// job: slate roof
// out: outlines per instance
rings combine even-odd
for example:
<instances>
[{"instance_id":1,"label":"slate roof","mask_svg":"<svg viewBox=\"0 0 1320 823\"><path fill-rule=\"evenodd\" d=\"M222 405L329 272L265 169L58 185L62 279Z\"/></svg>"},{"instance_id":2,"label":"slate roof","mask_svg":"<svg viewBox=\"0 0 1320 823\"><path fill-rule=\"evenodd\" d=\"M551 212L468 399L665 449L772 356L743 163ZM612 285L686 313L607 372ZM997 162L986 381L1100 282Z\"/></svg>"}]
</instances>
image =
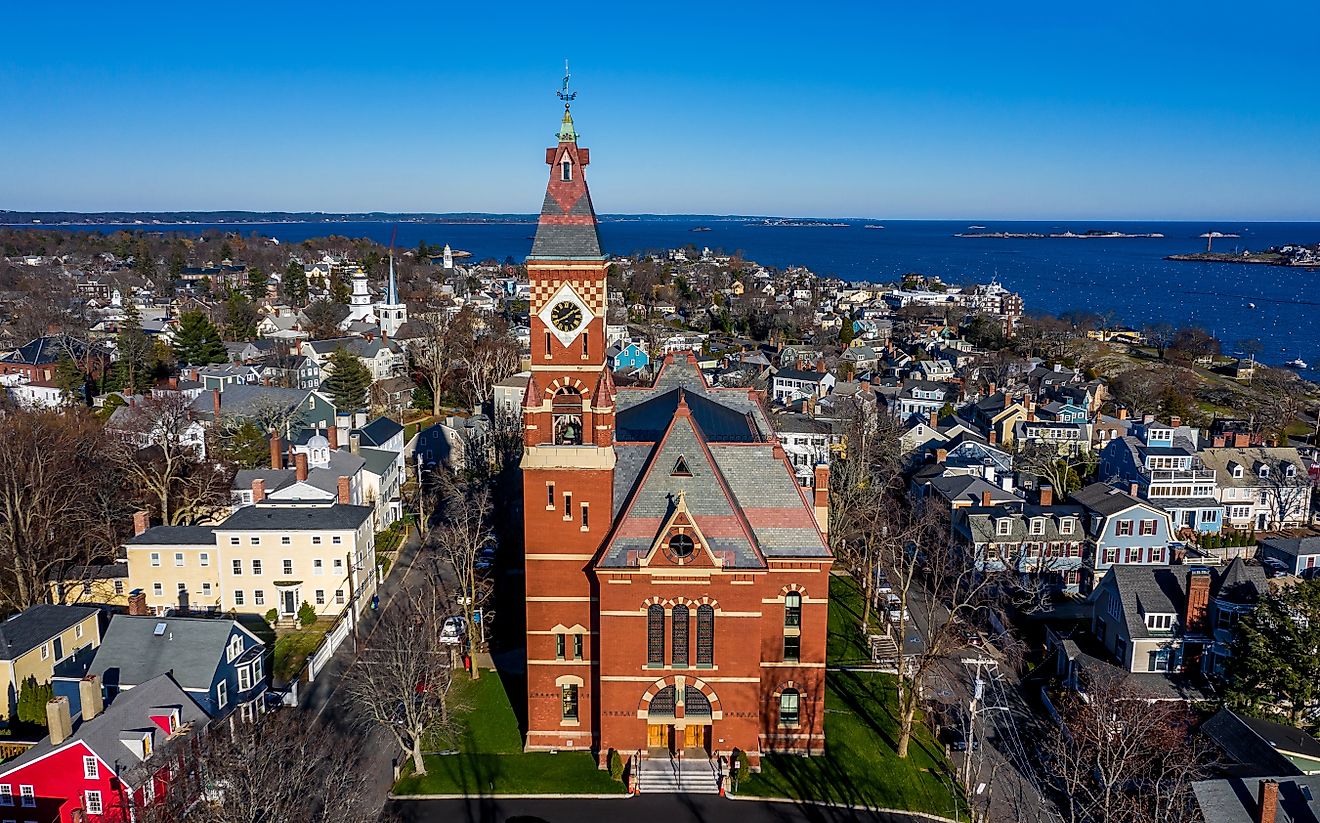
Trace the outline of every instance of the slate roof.
<instances>
[{"instance_id":1,"label":"slate roof","mask_svg":"<svg viewBox=\"0 0 1320 823\"><path fill-rule=\"evenodd\" d=\"M251 416L277 408L283 410L293 409L302 404L310 394L310 390L243 384L228 384L220 393L222 414L243 417ZM196 414L206 419L213 417L213 398L210 392L203 392L189 404Z\"/></svg>"},{"instance_id":2,"label":"slate roof","mask_svg":"<svg viewBox=\"0 0 1320 823\"><path fill-rule=\"evenodd\" d=\"M1148 629L1143 615L1151 613L1175 614L1180 622L1185 614L1187 602L1186 587L1189 570L1200 568L1210 572L1211 578L1211 597L1247 604L1266 588L1265 575L1261 566L1249 566L1238 557L1228 568L1220 569L1190 565L1136 565L1118 564L1111 566L1096 591L1112 587L1119 595L1128 637L1132 640L1172 636L1168 633L1152 633ZM1175 626L1175 633L1181 632L1180 623Z\"/></svg>"},{"instance_id":3,"label":"slate roof","mask_svg":"<svg viewBox=\"0 0 1320 823\"><path fill-rule=\"evenodd\" d=\"M778 370L774 375L775 379L789 380L818 383L825 377L827 373L815 371L807 371L790 368L786 368Z\"/></svg>"},{"instance_id":4,"label":"slate roof","mask_svg":"<svg viewBox=\"0 0 1320 823\"><path fill-rule=\"evenodd\" d=\"M125 768L116 775L133 787L140 785L143 778L163 762L163 749L168 735L149 717L162 709L178 708L181 725L200 729L208 720L206 713L168 674L163 674L132 689L119 692L106 707L103 713L88 721L75 720L72 735L56 747L51 745L49 736L15 758L0 765L0 775L7 774L55 751L80 742L93 751L107 764L125 764ZM151 768L143 768L141 763L137 763L121 741L124 732L151 735L153 756L150 760Z\"/></svg>"},{"instance_id":5,"label":"slate roof","mask_svg":"<svg viewBox=\"0 0 1320 823\"><path fill-rule=\"evenodd\" d=\"M359 358L374 359L382 349L388 349L393 352L396 348L393 343L380 338L376 338L370 341L363 337L357 336L349 336L322 340L308 341L304 344L317 354L328 356L334 353L338 348L343 348Z\"/></svg>"},{"instance_id":6,"label":"slate roof","mask_svg":"<svg viewBox=\"0 0 1320 823\"><path fill-rule=\"evenodd\" d=\"M126 545L154 545L185 546L214 545L214 526L167 526L163 525L149 528L141 534L126 541Z\"/></svg>"},{"instance_id":7,"label":"slate roof","mask_svg":"<svg viewBox=\"0 0 1320 823\"><path fill-rule=\"evenodd\" d=\"M635 566L648 553L668 518L674 513L681 492L691 519L727 568L762 568L771 557L830 557L811 508L784 459L776 455L776 445L764 414L745 389L711 389L688 356L668 357L652 389L618 389L614 510L621 512L598 562L601 567ZM674 472L680 456L688 472Z\"/></svg>"},{"instance_id":8,"label":"slate roof","mask_svg":"<svg viewBox=\"0 0 1320 823\"><path fill-rule=\"evenodd\" d=\"M1105 483L1094 483L1076 492L1072 496L1073 501L1098 514L1106 516L1113 515L1141 502L1124 491Z\"/></svg>"},{"instance_id":9,"label":"slate roof","mask_svg":"<svg viewBox=\"0 0 1320 823\"><path fill-rule=\"evenodd\" d=\"M397 461L399 453L387 450L365 447L361 447L358 455L364 460L366 470L376 475L383 477Z\"/></svg>"},{"instance_id":10,"label":"slate roof","mask_svg":"<svg viewBox=\"0 0 1320 823\"><path fill-rule=\"evenodd\" d=\"M356 530L372 513L371 507L365 506L336 504L328 505L262 503L239 508L215 529L223 531L302 530Z\"/></svg>"},{"instance_id":11,"label":"slate roof","mask_svg":"<svg viewBox=\"0 0 1320 823\"><path fill-rule=\"evenodd\" d=\"M40 604L30 607L14 617L0 624L0 660L14 660L90 616L98 612L96 607Z\"/></svg>"},{"instance_id":12,"label":"slate roof","mask_svg":"<svg viewBox=\"0 0 1320 823\"><path fill-rule=\"evenodd\" d=\"M1081 542L1085 536L1081 516L1084 510L1079 506L1062 504L1045 507L1033 504L1007 505L984 508L977 506L964 510L968 533L975 543L1061 542ZM1042 534L1030 534L1029 521L1044 517ZM1011 522L1010 534L997 533L997 522L1006 517ZM1074 524L1073 531L1067 535L1060 530L1060 520L1072 517Z\"/></svg>"},{"instance_id":13,"label":"slate roof","mask_svg":"<svg viewBox=\"0 0 1320 823\"><path fill-rule=\"evenodd\" d=\"M991 503L1020 502L1022 498L987 481L982 476L964 475L947 475L935 478L928 485L930 489L951 503L970 503L978 506L982 500L982 492L991 492Z\"/></svg>"},{"instance_id":14,"label":"slate roof","mask_svg":"<svg viewBox=\"0 0 1320 823\"><path fill-rule=\"evenodd\" d=\"M572 140L560 142L558 148L547 150L547 163L557 164L556 158L567 156L573 160L572 180L560 180L559 170L553 165L529 259L602 259L602 254L597 222L585 177L585 167L589 162L589 156L586 149L579 149Z\"/></svg>"},{"instance_id":15,"label":"slate roof","mask_svg":"<svg viewBox=\"0 0 1320 823\"><path fill-rule=\"evenodd\" d=\"M1262 544L1283 554L1294 557L1316 554L1320 554L1320 537L1277 537L1261 540Z\"/></svg>"},{"instance_id":16,"label":"slate roof","mask_svg":"<svg viewBox=\"0 0 1320 823\"><path fill-rule=\"evenodd\" d=\"M128 578L128 568L127 563L117 562L116 563L85 565L76 565L50 571L47 577L48 581L73 581L124 578Z\"/></svg>"},{"instance_id":17,"label":"slate roof","mask_svg":"<svg viewBox=\"0 0 1320 823\"><path fill-rule=\"evenodd\" d=\"M88 344L70 335L50 335L36 338L10 353L0 357L0 361L33 365L55 363L70 353L79 358L83 357L88 352Z\"/></svg>"},{"instance_id":18,"label":"slate roof","mask_svg":"<svg viewBox=\"0 0 1320 823\"><path fill-rule=\"evenodd\" d=\"M185 689L206 691L211 688L231 635L238 625L235 620L202 618L135 616L121 614L113 617L91 664L89 673L99 675L107 686L137 686L167 672L172 673L177 683ZM156 626L165 625L165 633L156 635Z\"/></svg>"}]
</instances>

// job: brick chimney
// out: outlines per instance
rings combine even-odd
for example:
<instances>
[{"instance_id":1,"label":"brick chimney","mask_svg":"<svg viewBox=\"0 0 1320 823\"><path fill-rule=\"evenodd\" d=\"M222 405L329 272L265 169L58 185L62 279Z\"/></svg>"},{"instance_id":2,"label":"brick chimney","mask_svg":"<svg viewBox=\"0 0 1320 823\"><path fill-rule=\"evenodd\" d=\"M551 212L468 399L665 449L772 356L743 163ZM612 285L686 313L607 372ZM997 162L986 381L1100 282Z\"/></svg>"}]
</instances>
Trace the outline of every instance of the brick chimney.
<instances>
[{"instance_id":1,"label":"brick chimney","mask_svg":"<svg viewBox=\"0 0 1320 823\"><path fill-rule=\"evenodd\" d=\"M68 698L64 696L58 696L48 701L46 705L46 713L51 746L58 746L72 735L72 724L70 708Z\"/></svg>"},{"instance_id":2,"label":"brick chimney","mask_svg":"<svg viewBox=\"0 0 1320 823\"><path fill-rule=\"evenodd\" d=\"M81 717L84 722L91 720L103 711L104 703L100 677L94 674L88 674L79 681L79 692L81 707Z\"/></svg>"},{"instance_id":3,"label":"brick chimney","mask_svg":"<svg viewBox=\"0 0 1320 823\"><path fill-rule=\"evenodd\" d=\"M928 416L928 425L932 428L937 427L938 423L938 411L931 411Z\"/></svg>"},{"instance_id":4,"label":"brick chimney","mask_svg":"<svg viewBox=\"0 0 1320 823\"><path fill-rule=\"evenodd\" d=\"M992 429L989 433L988 438L988 442L990 446L996 446L997 444L998 436L996 431Z\"/></svg>"},{"instance_id":5,"label":"brick chimney","mask_svg":"<svg viewBox=\"0 0 1320 823\"><path fill-rule=\"evenodd\" d=\"M213 411L215 419L220 419L222 412L221 393L220 389L212 389Z\"/></svg>"},{"instance_id":6,"label":"brick chimney","mask_svg":"<svg viewBox=\"0 0 1320 823\"><path fill-rule=\"evenodd\" d=\"M1212 441L1212 446L1215 448L1222 448L1226 446L1227 440L1226 436L1222 434L1215 436Z\"/></svg>"},{"instance_id":7,"label":"brick chimney","mask_svg":"<svg viewBox=\"0 0 1320 823\"><path fill-rule=\"evenodd\" d=\"M263 479L257 478L252 481L252 493L253 503L259 503L263 501L265 497L265 483Z\"/></svg>"},{"instance_id":8,"label":"brick chimney","mask_svg":"<svg viewBox=\"0 0 1320 823\"><path fill-rule=\"evenodd\" d=\"M146 597L145 592L141 589L134 589L130 594L128 600L128 614L135 616L146 616L149 612L146 603Z\"/></svg>"},{"instance_id":9,"label":"brick chimney","mask_svg":"<svg viewBox=\"0 0 1320 823\"><path fill-rule=\"evenodd\" d=\"M817 373L824 374L827 372L827 367L824 359L822 358L817 360L816 369Z\"/></svg>"},{"instance_id":10,"label":"brick chimney","mask_svg":"<svg viewBox=\"0 0 1320 823\"><path fill-rule=\"evenodd\" d=\"M993 506L992 497L992 492L988 490L984 490L981 494L981 506L987 508Z\"/></svg>"},{"instance_id":11,"label":"brick chimney","mask_svg":"<svg viewBox=\"0 0 1320 823\"><path fill-rule=\"evenodd\" d=\"M308 455L304 452L299 452L295 454L295 464L296 480L300 482L305 481L308 476Z\"/></svg>"},{"instance_id":12,"label":"brick chimney","mask_svg":"<svg viewBox=\"0 0 1320 823\"><path fill-rule=\"evenodd\" d=\"M171 390L178 390L178 376L169 376L166 381L167 388Z\"/></svg>"},{"instance_id":13,"label":"brick chimney","mask_svg":"<svg viewBox=\"0 0 1320 823\"><path fill-rule=\"evenodd\" d=\"M814 470L814 512L818 525L822 532L828 534L829 504L830 468L828 464L817 464Z\"/></svg>"},{"instance_id":14,"label":"brick chimney","mask_svg":"<svg viewBox=\"0 0 1320 823\"><path fill-rule=\"evenodd\" d=\"M946 449L940 448L935 451L935 462L938 464L944 464L947 460L948 453Z\"/></svg>"},{"instance_id":15,"label":"brick chimney","mask_svg":"<svg viewBox=\"0 0 1320 823\"><path fill-rule=\"evenodd\" d=\"M1249 434L1241 433L1234 433L1234 447L1239 448L1249 448L1251 444L1251 439Z\"/></svg>"},{"instance_id":16,"label":"brick chimney","mask_svg":"<svg viewBox=\"0 0 1320 823\"><path fill-rule=\"evenodd\" d=\"M1046 507L1053 505L1053 487L1049 484L1041 484L1039 488L1039 506Z\"/></svg>"},{"instance_id":17,"label":"brick chimney","mask_svg":"<svg viewBox=\"0 0 1320 823\"><path fill-rule=\"evenodd\" d=\"M1131 497L1136 498L1138 497L1139 490L1139 486L1136 482L1129 483L1129 488L1128 492Z\"/></svg>"},{"instance_id":18,"label":"brick chimney","mask_svg":"<svg viewBox=\"0 0 1320 823\"><path fill-rule=\"evenodd\" d=\"M270 466L272 470L279 470L283 468L283 452L282 439L278 432L272 432L270 440Z\"/></svg>"},{"instance_id":19,"label":"brick chimney","mask_svg":"<svg viewBox=\"0 0 1320 823\"><path fill-rule=\"evenodd\" d=\"M351 478L344 476L338 477L338 502L343 505L347 505L351 503Z\"/></svg>"},{"instance_id":20,"label":"brick chimney","mask_svg":"<svg viewBox=\"0 0 1320 823\"><path fill-rule=\"evenodd\" d=\"M1182 423L1181 417L1176 415L1170 416L1170 427L1176 428L1180 427Z\"/></svg>"},{"instance_id":21,"label":"brick chimney","mask_svg":"<svg viewBox=\"0 0 1320 823\"><path fill-rule=\"evenodd\" d=\"M1206 621L1210 597L1211 579L1210 571L1203 567L1190 567L1187 573L1187 603L1184 627L1184 635L1205 635L1207 631Z\"/></svg>"},{"instance_id":22,"label":"brick chimney","mask_svg":"<svg viewBox=\"0 0 1320 823\"><path fill-rule=\"evenodd\" d=\"M1118 407L1117 412L1117 420L1127 420L1129 413L1127 407Z\"/></svg>"},{"instance_id":23,"label":"brick chimney","mask_svg":"<svg viewBox=\"0 0 1320 823\"><path fill-rule=\"evenodd\" d=\"M338 429L336 425L332 424L326 429L326 436L331 450L336 450L339 448L338 439Z\"/></svg>"},{"instance_id":24,"label":"brick chimney","mask_svg":"<svg viewBox=\"0 0 1320 823\"><path fill-rule=\"evenodd\" d=\"M140 510L133 513L133 525L134 535L138 536L144 533L150 526L150 516L148 511Z\"/></svg>"},{"instance_id":25,"label":"brick chimney","mask_svg":"<svg viewBox=\"0 0 1320 823\"><path fill-rule=\"evenodd\" d=\"M1278 809L1278 799L1279 787L1277 781L1266 779L1262 779L1259 784L1256 823L1275 823Z\"/></svg>"},{"instance_id":26,"label":"brick chimney","mask_svg":"<svg viewBox=\"0 0 1320 823\"><path fill-rule=\"evenodd\" d=\"M997 385L995 381L990 381L988 387L988 395L994 395L997 391Z\"/></svg>"}]
</instances>

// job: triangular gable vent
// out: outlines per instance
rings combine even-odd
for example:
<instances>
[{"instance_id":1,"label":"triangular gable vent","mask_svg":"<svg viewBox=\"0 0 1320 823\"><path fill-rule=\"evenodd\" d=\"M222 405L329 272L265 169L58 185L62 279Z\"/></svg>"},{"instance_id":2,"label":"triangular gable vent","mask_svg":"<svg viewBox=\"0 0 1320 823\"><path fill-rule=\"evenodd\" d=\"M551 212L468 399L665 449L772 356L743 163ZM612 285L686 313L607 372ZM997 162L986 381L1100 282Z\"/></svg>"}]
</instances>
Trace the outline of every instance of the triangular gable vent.
<instances>
[{"instance_id":1,"label":"triangular gable vent","mask_svg":"<svg viewBox=\"0 0 1320 823\"><path fill-rule=\"evenodd\" d=\"M680 455L677 459L671 472L671 476L684 477L691 477L692 473L690 470L684 457Z\"/></svg>"}]
</instances>

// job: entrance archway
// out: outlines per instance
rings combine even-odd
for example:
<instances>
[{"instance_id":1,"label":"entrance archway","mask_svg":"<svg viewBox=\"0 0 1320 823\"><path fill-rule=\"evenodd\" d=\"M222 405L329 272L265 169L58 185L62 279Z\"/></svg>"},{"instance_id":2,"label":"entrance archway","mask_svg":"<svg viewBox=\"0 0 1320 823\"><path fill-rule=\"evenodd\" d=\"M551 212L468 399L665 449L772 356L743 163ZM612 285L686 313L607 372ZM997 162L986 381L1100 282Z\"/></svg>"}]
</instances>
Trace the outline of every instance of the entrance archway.
<instances>
[{"instance_id":1,"label":"entrance archway","mask_svg":"<svg viewBox=\"0 0 1320 823\"><path fill-rule=\"evenodd\" d=\"M647 721L646 749L654 753L665 751L672 755L686 751L701 750L708 756L711 751L714 722L722 717L718 697L708 685L698 679L689 682L683 676L671 676L655 682L643 696L638 714Z\"/></svg>"}]
</instances>

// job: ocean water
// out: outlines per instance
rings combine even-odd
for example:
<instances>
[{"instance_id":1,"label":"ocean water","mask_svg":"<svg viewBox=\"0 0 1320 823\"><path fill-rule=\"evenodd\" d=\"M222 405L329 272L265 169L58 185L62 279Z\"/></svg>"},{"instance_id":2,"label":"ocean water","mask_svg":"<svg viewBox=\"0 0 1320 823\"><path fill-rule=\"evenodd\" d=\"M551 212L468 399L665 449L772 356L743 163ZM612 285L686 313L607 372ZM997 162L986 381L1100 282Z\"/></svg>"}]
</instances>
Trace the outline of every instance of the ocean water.
<instances>
[{"instance_id":1,"label":"ocean water","mask_svg":"<svg viewBox=\"0 0 1320 823\"><path fill-rule=\"evenodd\" d=\"M985 282L993 277L1023 296L1028 311L1057 313L1075 309L1113 314L1119 322L1138 327L1147 323L1197 324L1208 329L1232 352L1238 340L1258 339L1264 344L1263 361L1279 364L1297 357L1320 366L1320 270L1251 265L1164 261L1165 255L1205 250L1205 240L1197 236L1208 230L1240 234L1240 238L1215 239L1214 250L1259 249L1286 243L1320 243L1320 223L1047 222L877 221L884 229L864 229L868 221L850 219L844 227L765 226L745 219L695 217L604 217L599 230L607 252L620 254L693 245L744 253L745 258L776 267L799 265L848 280L886 282L910 271L936 275L953 284ZM529 252L535 227L530 218L526 224L398 223L398 246L414 248L420 240L472 252L475 258L522 259ZM306 223L134 226L153 230L194 232L213 227L265 234L289 243L330 233L388 243L396 224L389 222ZM985 226L986 231L1049 233L1092 230L1164 234L1163 238L1087 239L1002 239L954 237L971 225ZM80 225L80 230L109 228ZM691 232L698 225L711 231Z\"/></svg>"}]
</instances>

